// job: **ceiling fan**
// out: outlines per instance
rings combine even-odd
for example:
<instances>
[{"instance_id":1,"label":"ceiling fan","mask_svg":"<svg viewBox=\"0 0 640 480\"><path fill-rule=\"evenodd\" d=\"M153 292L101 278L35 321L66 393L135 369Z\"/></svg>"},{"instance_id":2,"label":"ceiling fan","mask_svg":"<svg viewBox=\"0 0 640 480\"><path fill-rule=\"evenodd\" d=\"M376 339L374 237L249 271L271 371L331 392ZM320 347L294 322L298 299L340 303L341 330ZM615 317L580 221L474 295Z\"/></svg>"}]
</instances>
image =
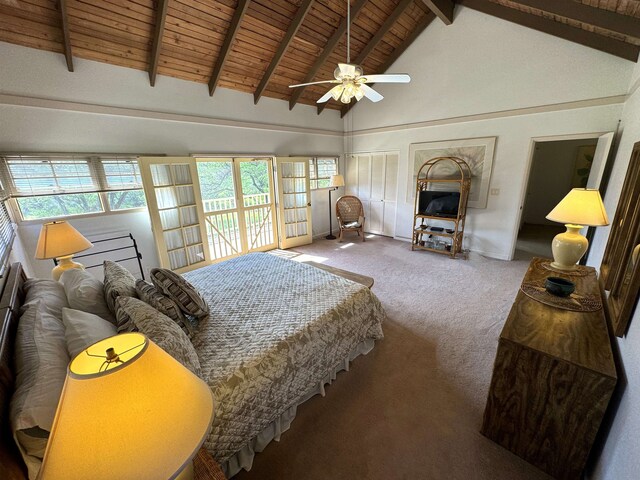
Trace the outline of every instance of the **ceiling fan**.
<instances>
[{"instance_id":1,"label":"ceiling fan","mask_svg":"<svg viewBox=\"0 0 640 480\"><path fill-rule=\"evenodd\" d=\"M378 102L384 98L382 95L367 85L367 83L410 83L410 76L407 74L379 74L365 75L363 70L360 65L350 63L350 0L347 0L347 59L346 63L338 63L337 67L334 71L335 80L325 80L307 83L291 85L288 87L293 88L319 84L337 84L318 100L317 103L323 103L328 101L332 98L345 104L349 104L354 96L357 102L365 97L369 99L373 102Z\"/></svg>"}]
</instances>

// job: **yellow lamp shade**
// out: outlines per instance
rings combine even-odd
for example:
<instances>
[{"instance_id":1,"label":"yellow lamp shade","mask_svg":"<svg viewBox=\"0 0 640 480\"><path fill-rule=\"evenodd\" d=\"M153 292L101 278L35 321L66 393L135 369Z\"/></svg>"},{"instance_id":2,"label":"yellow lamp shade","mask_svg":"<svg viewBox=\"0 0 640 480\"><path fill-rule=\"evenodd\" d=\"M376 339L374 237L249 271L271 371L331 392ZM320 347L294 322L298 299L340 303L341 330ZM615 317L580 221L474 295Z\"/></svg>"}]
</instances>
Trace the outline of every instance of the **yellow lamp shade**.
<instances>
[{"instance_id":1,"label":"yellow lamp shade","mask_svg":"<svg viewBox=\"0 0 640 480\"><path fill-rule=\"evenodd\" d=\"M345 186L345 183L343 175L339 174L335 174L330 177L330 187L340 187Z\"/></svg>"},{"instance_id":2,"label":"yellow lamp shade","mask_svg":"<svg viewBox=\"0 0 640 480\"><path fill-rule=\"evenodd\" d=\"M42 225L35 255L35 259L50 259L68 256L91 248L94 245L88 240L66 221L54 221Z\"/></svg>"},{"instance_id":3,"label":"yellow lamp shade","mask_svg":"<svg viewBox=\"0 0 640 480\"><path fill-rule=\"evenodd\" d=\"M560 223L587 226L603 226L609 224L608 218L599 191L596 189L573 188L546 217L549 220Z\"/></svg>"},{"instance_id":4,"label":"yellow lamp shade","mask_svg":"<svg viewBox=\"0 0 640 480\"><path fill-rule=\"evenodd\" d=\"M40 479L73 479L90 478L95 480L132 479L173 479L182 471L195 455L210 431L213 413L212 393L207 385L163 350L140 333L125 333L97 342L76 356L70 364L40 473Z\"/></svg>"}]
</instances>

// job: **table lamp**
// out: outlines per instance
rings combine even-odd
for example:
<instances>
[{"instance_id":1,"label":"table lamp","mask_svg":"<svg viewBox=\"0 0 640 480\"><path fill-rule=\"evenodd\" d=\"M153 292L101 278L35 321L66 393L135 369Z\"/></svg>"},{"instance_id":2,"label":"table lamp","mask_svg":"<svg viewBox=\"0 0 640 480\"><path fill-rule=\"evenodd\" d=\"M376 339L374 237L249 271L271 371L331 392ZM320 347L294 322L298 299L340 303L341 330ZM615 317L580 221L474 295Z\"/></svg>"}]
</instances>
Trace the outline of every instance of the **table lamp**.
<instances>
[{"instance_id":1,"label":"table lamp","mask_svg":"<svg viewBox=\"0 0 640 480\"><path fill-rule=\"evenodd\" d=\"M94 245L88 240L66 221L54 221L43 224L40 233L37 245L35 259L56 259L59 263L52 269L52 276L54 280L58 280L64 271L70 269L75 268L84 269L83 265L72 260L73 254L89 249Z\"/></svg>"},{"instance_id":2,"label":"table lamp","mask_svg":"<svg viewBox=\"0 0 640 480\"><path fill-rule=\"evenodd\" d=\"M565 224L566 231L557 235L552 241L552 249L554 260L550 265L554 268L567 271L575 269L577 263L587 251L588 241L579 231L585 226L603 226L609 224L607 215L599 191L595 189L573 188L546 217L549 220Z\"/></svg>"},{"instance_id":3,"label":"table lamp","mask_svg":"<svg viewBox=\"0 0 640 480\"><path fill-rule=\"evenodd\" d=\"M330 177L329 192L329 215L330 231L329 235L324 238L329 240L333 240L337 238L332 234L332 211L331 192L336 190L340 187L345 186L344 177L340 174L335 174Z\"/></svg>"},{"instance_id":4,"label":"table lamp","mask_svg":"<svg viewBox=\"0 0 640 480\"><path fill-rule=\"evenodd\" d=\"M38 479L85 479L102 480L125 479L161 479L190 478L193 474L192 461L210 431L213 415L213 398L210 387L140 332L116 335L93 344L77 355L70 363Z\"/></svg>"}]
</instances>

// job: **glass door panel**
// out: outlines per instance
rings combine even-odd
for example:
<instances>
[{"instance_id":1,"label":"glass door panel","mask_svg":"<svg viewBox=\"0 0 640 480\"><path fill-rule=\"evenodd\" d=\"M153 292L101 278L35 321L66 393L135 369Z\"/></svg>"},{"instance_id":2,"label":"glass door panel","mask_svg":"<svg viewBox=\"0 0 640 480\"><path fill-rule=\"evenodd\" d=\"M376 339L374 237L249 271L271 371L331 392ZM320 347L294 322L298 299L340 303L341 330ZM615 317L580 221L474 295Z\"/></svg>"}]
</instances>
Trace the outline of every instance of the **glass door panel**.
<instances>
[{"instance_id":1,"label":"glass door panel","mask_svg":"<svg viewBox=\"0 0 640 480\"><path fill-rule=\"evenodd\" d=\"M273 187L272 159L238 158L200 158L197 162L211 258L215 261L254 251L268 250L277 247L277 232L274 227L273 214L275 209Z\"/></svg>"},{"instance_id":2,"label":"glass door panel","mask_svg":"<svg viewBox=\"0 0 640 480\"><path fill-rule=\"evenodd\" d=\"M200 196L194 159L173 157L148 157L140 159L142 177L160 260L161 266L180 272L189 270L204 265L210 261L208 253L203 244L204 230L200 220L203 216L197 200Z\"/></svg>"},{"instance_id":3,"label":"glass door panel","mask_svg":"<svg viewBox=\"0 0 640 480\"><path fill-rule=\"evenodd\" d=\"M311 243L312 239L309 164L309 159L305 157L277 158L280 224L280 248L288 248Z\"/></svg>"}]
</instances>

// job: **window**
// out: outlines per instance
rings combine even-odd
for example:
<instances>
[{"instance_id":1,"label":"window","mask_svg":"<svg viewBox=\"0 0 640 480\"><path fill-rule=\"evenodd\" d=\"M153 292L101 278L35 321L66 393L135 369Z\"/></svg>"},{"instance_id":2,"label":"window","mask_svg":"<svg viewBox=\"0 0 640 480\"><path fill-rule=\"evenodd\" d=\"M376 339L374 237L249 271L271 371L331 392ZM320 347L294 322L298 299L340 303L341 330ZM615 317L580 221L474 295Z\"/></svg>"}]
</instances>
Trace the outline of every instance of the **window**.
<instances>
[{"instance_id":1,"label":"window","mask_svg":"<svg viewBox=\"0 0 640 480\"><path fill-rule=\"evenodd\" d=\"M4 275L11 247L16 234L16 230L15 225L12 221L6 206L6 200L3 196L0 202L0 278Z\"/></svg>"},{"instance_id":2,"label":"window","mask_svg":"<svg viewBox=\"0 0 640 480\"><path fill-rule=\"evenodd\" d=\"M86 215L144 207L146 205L138 163L136 157L100 156L85 156L62 155L58 156L3 156L1 168L3 178L23 220L34 220L54 218L76 215Z\"/></svg>"},{"instance_id":3,"label":"window","mask_svg":"<svg viewBox=\"0 0 640 480\"><path fill-rule=\"evenodd\" d=\"M311 189L320 189L329 187L330 177L338 173L338 157L312 157L309 162L310 181Z\"/></svg>"}]
</instances>

